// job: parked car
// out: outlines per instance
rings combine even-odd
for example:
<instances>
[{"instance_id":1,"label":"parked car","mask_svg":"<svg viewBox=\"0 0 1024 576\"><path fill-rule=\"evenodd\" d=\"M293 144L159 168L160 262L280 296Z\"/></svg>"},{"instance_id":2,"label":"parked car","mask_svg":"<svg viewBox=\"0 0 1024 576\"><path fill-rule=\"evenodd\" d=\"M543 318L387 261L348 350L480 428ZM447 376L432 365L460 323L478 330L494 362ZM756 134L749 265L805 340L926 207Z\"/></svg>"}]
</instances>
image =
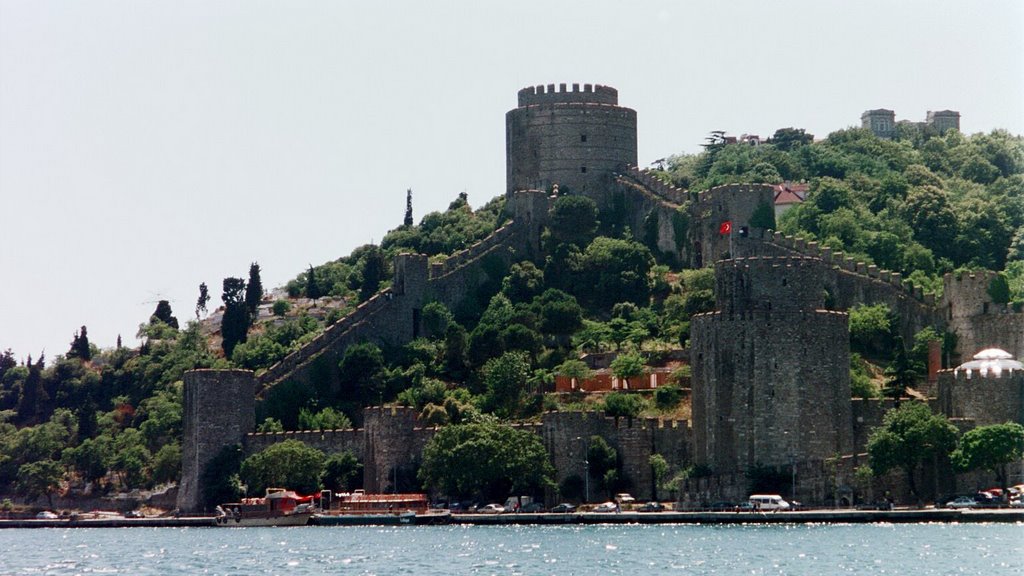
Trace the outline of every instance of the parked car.
<instances>
[{"instance_id":1,"label":"parked car","mask_svg":"<svg viewBox=\"0 0 1024 576\"><path fill-rule=\"evenodd\" d=\"M572 513L576 511L576 506L566 503L561 503L551 508L550 513Z\"/></svg>"},{"instance_id":2,"label":"parked car","mask_svg":"<svg viewBox=\"0 0 1024 576\"><path fill-rule=\"evenodd\" d=\"M952 501L946 503L946 508L959 509L967 509L976 507L977 503L972 497L966 496L961 496Z\"/></svg>"},{"instance_id":3,"label":"parked car","mask_svg":"<svg viewBox=\"0 0 1024 576\"><path fill-rule=\"evenodd\" d=\"M609 501L601 504L594 508L592 511L598 513L603 513L616 512L619 508L619 504L613 501Z\"/></svg>"},{"instance_id":4,"label":"parked car","mask_svg":"<svg viewBox=\"0 0 1024 576\"><path fill-rule=\"evenodd\" d=\"M1009 506L1012 508L1024 508L1024 499L1016 499L1010 501Z\"/></svg>"},{"instance_id":5,"label":"parked car","mask_svg":"<svg viewBox=\"0 0 1024 576\"><path fill-rule=\"evenodd\" d=\"M521 508L521 512L526 513L537 513L544 512L544 508L542 503L538 502L532 502L525 505Z\"/></svg>"},{"instance_id":6,"label":"parked car","mask_svg":"<svg viewBox=\"0 0 1024 576\"><path fill-rule=\"evenodd\" d=\"M658 502L648 502L643 504L636 508L637 511L642 512L661 512L666 510L666 506Z\"/></svg>"},{"instance_id":7,"label":"parked car","mask_svg":"<svg viewBox=\"0 0 1024 576\"><path fill-rule=\"evenodd\" d=\"M477 510L478 513L487 514L500 514L506 511L503 505L495 503L485 505Z\"/></svg>"},{"instance_id":8,"label":"parked car","mask_svg":"<svg viewBox=\"0 0 1024 576\"><path fill-rule=\"evenodd\" d=\"M51 511L45 510L40 512L36 514L36 519L46 519L48 520L57 519L60 517L55 513Z\"/></svg>"},{"instance_id":9,"label":"parked car","mask_svg":"<svg viewBox=\"0 0 1024 576\"><path fill-rule=\"evenodd\" d=\"M724 501L716 502L710 505L709 508L710 511L733 511L737 509L737 504L732 502Z\"/></svg>"},{"instance_id":10,"label":"parked car","mask_svg":"<svg viewBox=\"0 0 1024 576\"><path fill-rule=\"evenodd\" d=\"M635 502L635 498L627 493L620 493L615 496L614 500L620 504L623 505L629 504Z\"/></svg>"}]
</instances>

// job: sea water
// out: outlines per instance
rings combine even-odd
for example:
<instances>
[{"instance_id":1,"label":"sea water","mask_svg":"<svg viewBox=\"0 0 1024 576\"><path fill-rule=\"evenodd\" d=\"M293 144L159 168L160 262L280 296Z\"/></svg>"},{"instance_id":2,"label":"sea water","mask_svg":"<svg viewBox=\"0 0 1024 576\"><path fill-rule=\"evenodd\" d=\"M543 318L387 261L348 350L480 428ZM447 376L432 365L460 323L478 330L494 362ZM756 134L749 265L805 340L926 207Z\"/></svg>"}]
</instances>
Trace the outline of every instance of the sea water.
<instances>
[{"instance_id":1,"label":"sea water","mask_svg":"<svg viewBox=\"0 0 1024 576\"><path fill-rule=\"evenodd\" d=\"M821 525L748 525L710 526L688 525L365 527L235 528L0 529L0 574L86 574L235 575L258 574L446 575L457 574L504 575L541 575L782 574L820 576L836 574L935 574L1024 575L1024 524L825 524Z\"/></svg>"}]
</instances>

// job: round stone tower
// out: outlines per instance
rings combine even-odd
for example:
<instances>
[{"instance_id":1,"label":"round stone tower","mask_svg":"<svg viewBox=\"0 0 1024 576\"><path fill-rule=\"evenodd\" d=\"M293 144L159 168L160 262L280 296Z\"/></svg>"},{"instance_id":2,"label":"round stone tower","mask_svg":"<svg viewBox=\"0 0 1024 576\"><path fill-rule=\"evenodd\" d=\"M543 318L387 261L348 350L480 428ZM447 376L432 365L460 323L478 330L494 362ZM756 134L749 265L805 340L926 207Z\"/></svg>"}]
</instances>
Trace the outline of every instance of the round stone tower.
<instances>
[{"instance_id":1,"label":"round stone tower","mask_svg":"<svg viewBox=\"0 0 1024 576\"><path fill-rule=\"evenodd\" d=\"M696 461L720 473L744 471L756 466L782 467L791 463L826 459L852 450L852 433L849 372L848 317L845 313L823 310L827 267L820 259L801 257L726 259L716 263L716 311L695 316L692 322L693 425Z\"/></svg>"},{"instance_id":2,"label":"round stone tower","mask_svg":"<svg viewBox=\"0 0 1024 576\"><path fill-rule=\"evenodd\" d=\"M203 496L202 476L209 462L217 456L224 447L243 442L245 435L255 431L255 380L253 372L245 370L204 370L189 371L184 374L183 410L182 470L177 502L178 508L184 512L194 512L202 510Z\"/></svg>"},{"instance_id":3,"label":"round stone tower","mask_svg":"<svg viewBox=\"0 0 1024 576\"><path fill-rule=\"evenodd\" d=\"M561 190L590 195L599 195L611 185L611 174L625 166L637 164L637 123L635 110L618 106L618 91L608 86L572 84L570 90L564 82L557 87L553 84L524 88L518 92L518 107L506 113L507 194L526 189L547 190L556 183Z\"/></svg>"}]
</instances>

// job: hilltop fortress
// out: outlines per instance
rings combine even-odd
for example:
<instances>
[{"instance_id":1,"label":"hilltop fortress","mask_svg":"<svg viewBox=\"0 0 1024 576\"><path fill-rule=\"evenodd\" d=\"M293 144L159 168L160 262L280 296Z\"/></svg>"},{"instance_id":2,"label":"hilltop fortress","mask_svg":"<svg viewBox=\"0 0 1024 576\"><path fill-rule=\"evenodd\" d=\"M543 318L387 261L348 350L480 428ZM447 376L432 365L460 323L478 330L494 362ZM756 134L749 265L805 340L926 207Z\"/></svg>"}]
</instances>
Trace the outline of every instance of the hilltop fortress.
<instances>
[{"instance_id":1,"label":"hilltop fortress","mask_svg":"<svg viewBox=\"0 0 1024 576\"><path fill-rule=\"evenodd\" d=\"M879 424L892 401L850 399L848 309L857 304L885 303L897 313L905 340L929 325L956 333L958 348L945 364L951 368L983 348L999 348L1024 358L1024 316L988 296L989 275L946 276L941 300L910 285L898 273L877 269L816 244L772 233L773 189L766 184L727 185L696 193L673 188L637 167L636 111L620 106L616 89L599 85L559 84L520 89L517 106L506 114L507 222L487 238L441 262L429 262L425 255L403 254L395 259L393 283L305 346L257 377L248 371L193 371L185 376L183 465L178 504L185 512L200 508L203 470L222 448L240 442L248 455L284 439L300 439L328 453L351 449L363 462L366 491L384 491L412 473L435 430L419 425L414 409L399 407L367 408L360 429L255 434L255 414L260 403L272 400L274 387L286 381L338 380L337 366L348 346L363 341L399 346L419 337L421 309L434 300L455 311L498 281L514 262L538 256L554 192L588 195L604 213L613 213L639 237L683 268L716 267L716 311L694 317L691 338L692 422L644 419L620 423L596 413L558 412L545 414L539 424L523 425L542 436L560 480L572 474L584 475L582 438L601 435L622 454L624 473L641 499L654 497L649 456L661 453L676 470L692 464L708 466L715 474L682 487L681 500L746 498L744 473L752 467L800 466L794 490L801 501L822 502L838 485L852 485L852 470L871 430ZM991 423L992 415L1024 423L1024 373L975 373L944 370L929 382L930 403L964 428ZM837 469L824 463L838 455L844 464ZM723 221L731 223L731 234L720 233Z\"/></svg>"}]
</instances>

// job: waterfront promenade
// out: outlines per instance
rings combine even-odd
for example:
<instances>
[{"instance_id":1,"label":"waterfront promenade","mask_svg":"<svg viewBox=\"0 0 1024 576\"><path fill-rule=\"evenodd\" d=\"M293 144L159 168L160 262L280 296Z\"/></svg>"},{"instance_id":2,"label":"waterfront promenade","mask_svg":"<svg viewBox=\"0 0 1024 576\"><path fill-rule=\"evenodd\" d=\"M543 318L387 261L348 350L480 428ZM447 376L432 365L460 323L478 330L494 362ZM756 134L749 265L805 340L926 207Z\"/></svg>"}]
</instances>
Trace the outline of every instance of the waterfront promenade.
<instances>
[{"instance_id":1,"label":"waterfront promenade","mask_svg":"<svg viewBox=\"0 0 1024 576\"><path fill-rule=\"evenodd\" d=\"M921 523L933 522L950 523L1024 523L1024 509L961 510L939 509L901 509L888 511L848 510L834 510L830 509L789 512L641 512L599 513L590 512L563 514L537 513L475 514L452 514L452 523L467 525L553 525L574 524L581 525L604 524L697 524L701 525L732 524L806 524ZM199 516L192 517L126 518L110 517L94 519L26 519L0 520L0 528L68 528L197 527L216 526L215 517Z\"/></svg>"}]
</instances>

